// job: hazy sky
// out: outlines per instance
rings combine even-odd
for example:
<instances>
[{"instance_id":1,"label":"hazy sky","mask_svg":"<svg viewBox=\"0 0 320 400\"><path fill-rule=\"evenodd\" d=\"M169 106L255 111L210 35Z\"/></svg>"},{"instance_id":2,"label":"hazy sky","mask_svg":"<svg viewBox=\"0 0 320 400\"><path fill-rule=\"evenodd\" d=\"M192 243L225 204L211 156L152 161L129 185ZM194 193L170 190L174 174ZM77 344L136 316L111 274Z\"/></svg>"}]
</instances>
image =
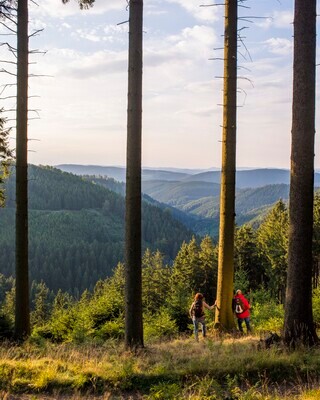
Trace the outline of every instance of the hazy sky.
<instances>
[{"instance_id":1,"label":"hazy sky","mask_svg":"<svg viewBox=\"0 0 320 400\"><path fill-rule=\"evenodd\" d=\"M30 5L30 34L36 29L45 29L30 40L30 48L46 51L45 55L37 54L31 55L31 73L48 76L30 78L30 95L41 96L30 98L30 109L39 109L40 119L31 119L29 125L30 148L29 161L36 164L74 163L108 165L125 165L126 145L127 71L128 23L120 24L128 19L127 1L123 0L97 0L93 8L87 11L80 11L75 0L63 6L60 0L41 0L38 7ZM155 167L180 167L199 168L220 167L221 158L222 86L222 61L209 59L222 57L224 7L199 7L205 4L213 4L212 0L145 0L144 23L143 134L143 165ZM290 137L291 125L293 0L248 0L238 13L246 19L239 21L239 27L249 27L241 31L245 45L239 46L239 55L237 161L238 167L290 167ZM316 143L316 167L320 167L319 139ZM29 117L36 117L37 113L31 112ZM15 107L9 103L7 107Z\"/></svg>"}]
</instances>

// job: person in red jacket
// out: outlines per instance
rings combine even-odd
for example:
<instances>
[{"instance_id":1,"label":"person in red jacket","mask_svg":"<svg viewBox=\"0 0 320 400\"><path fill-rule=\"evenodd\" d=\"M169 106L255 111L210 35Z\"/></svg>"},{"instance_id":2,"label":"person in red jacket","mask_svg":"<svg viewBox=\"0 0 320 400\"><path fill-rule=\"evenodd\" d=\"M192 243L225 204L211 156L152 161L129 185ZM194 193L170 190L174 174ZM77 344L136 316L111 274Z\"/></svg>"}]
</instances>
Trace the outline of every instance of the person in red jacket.
<instances>
[{"instance_id":1,"label":"person in red jacket","mask_svg":"<svg viewBox=\"0 0 320 400\"><path fill-rule=\"evenodd\" d=\"M244 320L246 325L247 331L247 333L251 332L250 319L250 305L248 301L244 295L242 294L241 290L237 290L235 295L233 299L233 310L237 319L239 331L243 333L243 328L242 326Z\"/></svg>"}]
</instances>

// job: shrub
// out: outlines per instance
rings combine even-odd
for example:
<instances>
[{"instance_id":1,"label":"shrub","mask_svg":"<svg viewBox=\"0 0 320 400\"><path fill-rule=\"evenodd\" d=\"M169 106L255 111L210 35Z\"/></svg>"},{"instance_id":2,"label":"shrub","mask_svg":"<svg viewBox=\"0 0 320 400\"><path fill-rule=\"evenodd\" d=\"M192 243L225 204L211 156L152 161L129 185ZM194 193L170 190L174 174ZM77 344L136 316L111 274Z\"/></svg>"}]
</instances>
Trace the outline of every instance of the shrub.
<instances>
[{"instance_id":1,"label":"shrub","mask_svg":"<svg viewBox=\"0 0 320 400\"><path fill-rule=\"evenodd\" d=\"M144 326L144 334L146 341L157 339L166 338L174 336L178 333L178 328L174 320L170 316L168 310L162 308L157 314L145 316L144 321L145 321Z\"/></svg>"},{"instance_id":2,"label":"shrub","mask_svg":"<svg viewBox=\"0 0 320 400\"><path fill-rule=\"evenodd\" d=\"M151 387L149 396L146 396L146 399L151 400L174 400L180 398L181 388L179 384L175 383L168 383L164 382L155 385Z\"/></svg>"},{"instance_id":3,"label":"shrub","mask_svg":"<svg viewBox=\"0 0 320 400\"><path fill-rule=\"evenodd\" d=\"M271 331L280 332L283 326L284 320L284 308L282 304L278 304L276 300L268 299L265 303L254 302L252 309L252 314L251 312L253 326L256 331Z\"/></svg>"},{"instance_id":4,"label":"shrub","mask_svg":"<svg viewBox=\"0 0 320 400\"><path fill-rule=\"evenodd\" d=\"M98 330L94 332L94 337L100 339L104 340L112 338L116 339L120 339L124 338L124 334L125 330L124 325L124 317L122 316L117 319L108 321L106 322L101 326L100 326Z\"/></svg>"},{"instance_id":5,"label":"shrub","mask_svg":"<svg viewBox=\"0 0 320 400\"><path fill-rule=\"evenodd\" d=\"M258 332L270 331L280 333L283 327L284 319L284 306L277 301L267 289L261 287L260 289L255 291L256 292L251 293L251 318L254 329Z\"/></svg>"},{"instance_id":6,"label":"shrub","mask_svg":"<svg viewBox=\"0 0 320 400\"><path fill-rule=\"evenodd\" d=\"M37 327L33 330L32 335L34 338L41 337L59 343L66 341L70 341L72 336L72 332L74 329L77 317L74 308L68 309L62 309L54 313L49 321L43 326Z\"/></svg>"},{"instance_id":7,"label":"shrub","mask_svg":"<svg viewBox=\"0 0 320 400\"><path fill-rule=\"evenodd\" d=\"M319 327L320 323L320 289L319 287L313 290L313 298L312 300L313 304L313 315L314 321Z\"/></svg>"}]
</instances>

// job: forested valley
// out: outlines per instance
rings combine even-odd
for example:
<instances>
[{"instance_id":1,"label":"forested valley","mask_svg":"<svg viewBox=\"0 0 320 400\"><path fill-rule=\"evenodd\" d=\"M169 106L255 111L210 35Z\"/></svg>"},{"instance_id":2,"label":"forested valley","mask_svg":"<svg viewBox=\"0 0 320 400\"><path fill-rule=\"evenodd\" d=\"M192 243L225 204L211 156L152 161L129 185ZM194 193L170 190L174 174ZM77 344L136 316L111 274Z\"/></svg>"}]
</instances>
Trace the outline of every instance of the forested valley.
<instances>
[{"instance_id":1,"label":"forested valley","mask_svg":"<svg viewBox=\"0 0 320 400\"><path fill-rule=\"evenodd\" d=\"M315 171L316 48L317 0L297 0L280 16L273 6L270 17L247 15L246 0L234 0L208 5L199 14L183 2L172 2L171 13L178 5L193 16L193 26L181 25L179 35L166 31L168 48L155 52L164 37L148 40L158 30L153 22L146 42L144 15L167 16L170 9L163 13L164 3L153 4L153 10L141 0L130 0L125 7L129 15L115 28L105 22L114 5L93 0L61 1L72 11L94 9L95 20L91 30L75 29L69 24L72 20L60 18L53 5L24 0L0 1L0 19L8 42L1 43L7 55L2 72L10 81L2 85L1 99L6 105L0 112L0 398L32 399L39 394L44 399L87 398L164 400L177 399L307 399L319 397L320 345L320 299L319 276L320 244L320 208L319 177ZM40 140L29 134L29 123L40 116L29 88L31 77L44 78L32 57L43 51L31 46L31 42L54 20L50 43L58 34L57 26L73 34L63 37L67 48L57 47L51 62L55 67L59 52L67 54L68 69L60 63L60 72L47 64L47 73L56 72L59 104L49 103L51 125L45 125L43 136L49 153L41 159L61 159L56 153L62 149L78 150L78 154L60 154L66 159L88 159L89 139L101 132L115 135L107 148L100 139L103 160L121 156L116 149L126 131L126 169L117 168L118 176L126 176L123 184L100 174L76 176L51 167L37 167L29 163L32 142ZM242 120L242 134L255 133L271 133L289 130L282 122L281 102L292 105L290 170L278 170L276 182L270 181L271 171L263 168L254 186L247 185L255 171L237 171L236 154L244 149L256 157L260 154L251 135L245 145L238 141L237 112L246 103L247 92L239 83L253 84L251 79L239 74L239 69L250 72L246 59L252 60L243 31L256 20L261 33L270 23L270 31L265 39L254 34L248 42L261 52L264 70L255 65L263 102ZM170 147L162 141L166 135L181 132L180 140L170 142L175 165L180 150L186 151L189 133L200 137L205 119L214 115L211 95L201 106L196 95L204 90L211 93L211 77L202 75L203 49L223 52L209 60L224 64L216 76L223 85L222 112L221 165L213 170L183 171L156 171L157 179L151 179L153 172L142 168L142 163L162 155L162 165ZM292 98L281 97L287 89L288 64L276 63L273 75L264 68L275 44L273 57L283 52L278 43L293 51ZM126 130L124 122L124 75L116 82L116 76L124 66L126 41L118 35L128 31ZM293 10L293 41L277 37L278 27L292 20ZM64 101L69 93L70 74L82 84L74 94L82 103ZM151 156L141 147L151 139L141 133L155 130L162 143L151 142L154 149ZM94 100L100 85L111 97L107 108ZM223 47L217 47L218 29L211 24L219 20ZM48 142L47 134L57 122L62 124ZM65 39L77 37L72 50ZM282 72L282 92L275 89ZM79 49L85 40L91 40L85 51ZM174 61L176 72L168 68L170 57ZM160 112L159 103L168 106L165 114ZM179 117L179 124L172 128L173 116ZM101 150L95 145L91 161ZM190 79L196 70L200 74L195 82ZM273 144L271 157L281 147ZM185 69L189 79L179 80ZM238 55L243 56L245 66L239 64ZM143 76L150 79L144 90ZM260 124L265 111L270 117ZM16 139L15 150L11 149L11 139ZM144 62L151 62L143 75ZM192 153L205 154L192 146ZM194 106L182 108L191 99ZM95 28L101 23L101 37ZM156 63L162 74L154 73ZM90 95L82 89L90 85ZM248 121L256 124L254 132Z\"/></svg>"},{"instance_id":2,"label":"forested valley","mask_svg":"<svg viewBox=\"0 0 320 400\"><path fill-rule=\"evenodd\" d=\"M92 290L96 282L111 275L118 262L123 262L124 240L124 197L97 184L50 167L42 167L30 166L29 173L30 196L29 201L30 225L30 266L31 280L42 281L55 293L60 289L78 297L85 289ZM172 217L169 211L162 210L145 200L143 206L143 249L160 250L168 263L174 259L183 241L189 241L194 234L181 223ZM6 185L7 206L0 210L0 217L3 222L0 226L0 245L2 250L0 256L1 273L8 277L14 274L14 244L15 208L14 184L15 177L14 170Z\"/></svg>"},{"instance_id":3,"label":"forested valley","mask_svg":"<svg viewBox=\"0 0 320 400\"><path fill-rule=\"evenodd\" d=\"M39 369L30 363L15 369L15 381L2 374L3 385L15 392L28 391L28 380L23 381L24 374L28 373L36 383L37 390L49 392L56 390L64 392L63 385L71 385L81 392L91 387L93 377L101 383L92 390L96 393L105 392L106 387L123 394L131 387L143 392L150 385L161 398L176 398L182 393L203 393L202 385L206 384L208 393L232 393L237 390L242 393L261 393L261 388L254 389L256 384L263 385L263 379L256 376L255 363L259 364L258 371L268 369L271 362L281 366L281 372L274 373L268 382L272 385L283 379L292 383L297 379L306 380L302 359L309 364L308 374L315 374L318 367L317 353L289 355L276 348L275 353L269 349L252 354L252 346L257 346L257 340L246 342L246 338L231 339L212 336L200 347L195 347L188 311L195 292L199 291L205 294L206 300L210 305L215 301L218 263L218 246L214 238L193 236L175 221L175 236L179 232L188 232L181 240L176 254L169 255L145 244L142 260L144 335L147 346L152 349L153 356L143 356L150 372L137 375L136 370L145 370L139 363L140 357L120 354L125 331L124 317L125 309L125 270L122 261L118 259L106 278L105 270L96 270L95 277L89 267L91 287L86 287L86 281L74 291L72 284L87 271L79 258L71 271L70 287L51 287L52 281L43 279L48 275L42 270L33 272L33 257L30 261L32 276L30 296L32 335L23 350L34 359L44 352L50 360L45 368ZM235 237L235 288L240 289L247 295L251 304L252 324L256 337L264 337L265 332L280 332L283 326L284 310L284 295L287 267L288 239L288 207L280 198L261 218L260 222L237 227ZM49 231L49 238L59 237L57 250L72 238L80 242L78 249L85 244L81 236L83 231L90 238L95 237L95 225L104 236L99 220L107 218L102 206L108 198L108 209L113 206L113 214L123 217L122 198L96 184L101 178L75 177L52 168L29 166L33 178L30 182L37 196L30 191L30 206L36 203L39 210L30 209L30 215L45 213L48 219L38 220L49 227L37 225L39 242L50 243L45 237ZM10 338L13 331L15 294L14 279L8 272L0 274L1 336ZM316 191L314 208L313 277L313 311L315 324L320 324L319 262L320 254L320 196ZM182 385L179 376L175 379L169 368L180 369L182 375L187 375L190 370L199 375L198 364L206 373L217 376L214 386L209 378ZM238 371L245 362L246 389L242 388L235 371L235 379L225 387L225 363L230 363ZM76 221L68 216L78 212L83 223L71 231L67 225ZM0 212L2 216L10 215L10 180L7 188L8 206ZM3 359L15 354L15 350L4 345L1 349ZM113 372L91 365L98 360L112 366ZM62 215L58 225L48 223L51 213ZM207 311L209 332L214 332L212 314ZM171 213L158 211L162 217L172 222ZM69 274L60 269L58 276L62 282ZM59 194L59 184L67 195L63 202ZM81 202L71 201L73 189ZM92 262L89 254L83 252L87 265ZM67 268L66 259L60 258L59 266ZM43 257L53 254L43 247ZM84 220L85 211L89 212L90 219ZM162 359L163 371L156 364ZM254 357L253 364L248 363L248 357ZM95 212L100 218L91 219ZM202 357L211 362L203 364ZM5 234L1 240L10 240ZM90 362L83 355L88 353ZM76 372L80 365L83 372Z\"/></svg>"},{"instance_id":4,"label":"forested valley","mask_svg":"<svg viewBox=\"0 0 320 400\"><path fill-rule=\"evenodd\" d=\"M124 184L104 176L76 176L51 167L29 165L30 255L29 254L31 281L43 282L55 293L60 289L78 297L87 289L92 291L97 281L111 276L118 262L123 262L124 240ZM183 242L189 242L193 235L197 238L218 231L218 215L211 212L218 209L220 203L213 204L214 198L203 197L190 185L190 196L198 198L192 201L186 200L188 205L196 203L199 207L183 207L185 210L160 202L145 194L143 206L143 250L159 251L164 257L166 264L171 265ZM260 225L262 220L278 199L286 200L288 193L288 186L281 184L252 189L240 189L237 196L237 207L239 226L247 223L256 228ZM1 273L8 277L14 275L14 253L15 199L14 188L15 175L13 171L5 186L7 200L5 208L0 208L0 217L5 223L0 225L0 240L2 251L0 255ZM200 204L206 204L204 210L210 209L211 215L199 211ZM176 203L184 197L177 187L176 196ZM217 235L212 235L212 241L216 243ZM165 191L167 182L163 182L163 190Z\"/></svg>"},{"instance_id":5,"label":"forested valley","mask_svg":"<svg viewBox=\"0 0 320 400\"><path fill-rule=\"evenodd\" d=\"M51 167L37 167L30 164L30 257L32 320L35 328L46 326L50 333L43 334L56 340L66 340L78 335L76 326L87 318L88 331L83 330L83 339L88 335L99 336L106 330L105 336L123 336L123 321L124 305L123 234L124 202L123 195L123 184L105 177L85 176L76 176ZM196 235L171 215L173 209L146 196L143 206L143 291L144 313L150 318L163 318L163 312L170 328L168 334L189 331L188 308L192 294L198 291L203 292L210 303L215 301L218 261L218 247L216 238ZM265 327L270 316L272 329L280 329L282 321L287 267L288 237L288 210L285 202L281 199L266 208L250 222L237 228L235 238L235 286L248 293L253 304L259 309L259 304L279 310L278 319L269 314L254 318L258 330L260 317ZM14 172L6 184L7 206L0 210L1 218L5 223L0 226L1 264L0 297L3 315L8 316L5 330L14 323L14 242L13 238L14 222ZM314 210L314 262L313 285L317 291L319 276L320 242L320 195L316 191ZM55 323L68 325L53 328L48 326ZM63 316L61 321L57 316L57 307ZM259 203L259 195L251 206ZM113 325L113 334L107 327ZM318 311L315 306L316 322Z\"/></svg>"}]
</instances>

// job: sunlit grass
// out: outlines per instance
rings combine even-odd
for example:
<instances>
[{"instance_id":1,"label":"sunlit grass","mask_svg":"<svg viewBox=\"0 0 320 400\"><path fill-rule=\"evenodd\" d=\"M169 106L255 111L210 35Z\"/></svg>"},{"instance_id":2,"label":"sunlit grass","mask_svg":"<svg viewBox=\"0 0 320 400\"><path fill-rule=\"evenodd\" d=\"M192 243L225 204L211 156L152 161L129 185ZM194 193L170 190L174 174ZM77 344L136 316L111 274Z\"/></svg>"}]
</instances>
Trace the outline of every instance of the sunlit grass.
<instances>
[{"instance_id":1,"label":"sunlit grass","mask_svg":"<svg viewBox=\"0 0 320 400\"><path fill-rule=\"evenodd\" d=\"M259 338L252 336L240 338L212 336L197 343L191 338L183 338L165 342L151 344L134 354L125 350L122 342L110 341L98 344L90 343L79 345L68 343L58 345L43 341L37 343L27 342L21 346L5 343L0 346L0 392L7 393L34 394L41 400L40 394L65 394L70 398L87 394L91 396L113 394L111 398L119 398L126 393L135 393L135 398L154 399L223 399L228 397L234 399L314 399L319 398L320 376L320 349L288 351L280 346L267 350L258 350Z\"/></svg>"}]
</instances>

